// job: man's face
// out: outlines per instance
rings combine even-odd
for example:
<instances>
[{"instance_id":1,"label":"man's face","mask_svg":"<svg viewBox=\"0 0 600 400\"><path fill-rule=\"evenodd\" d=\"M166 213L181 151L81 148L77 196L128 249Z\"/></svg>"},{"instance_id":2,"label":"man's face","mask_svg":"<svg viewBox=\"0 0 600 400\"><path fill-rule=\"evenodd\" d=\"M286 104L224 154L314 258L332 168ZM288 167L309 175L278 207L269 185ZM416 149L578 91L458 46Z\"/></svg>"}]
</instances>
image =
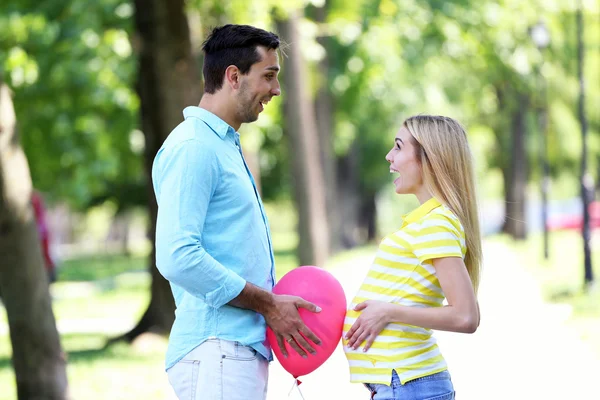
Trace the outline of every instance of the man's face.
<instances>
[{"instance_id":1,"label":"man's face","mask_svg":"<svg viewBox=\"0 0 600 400\"><path fill-rule=\"evenodd\" d=\"M277 96L281 94L278 78L278 74L280 69L277 51L273 49L267 49L258 45L257 50L261 57L261 61L253 64L247 75L241 75L240 88L237 94L238 102L238 108L237 112L238 118L241 123L247 123L256 121L260 113L273 96Z\"/></svg>"}]
</instances>

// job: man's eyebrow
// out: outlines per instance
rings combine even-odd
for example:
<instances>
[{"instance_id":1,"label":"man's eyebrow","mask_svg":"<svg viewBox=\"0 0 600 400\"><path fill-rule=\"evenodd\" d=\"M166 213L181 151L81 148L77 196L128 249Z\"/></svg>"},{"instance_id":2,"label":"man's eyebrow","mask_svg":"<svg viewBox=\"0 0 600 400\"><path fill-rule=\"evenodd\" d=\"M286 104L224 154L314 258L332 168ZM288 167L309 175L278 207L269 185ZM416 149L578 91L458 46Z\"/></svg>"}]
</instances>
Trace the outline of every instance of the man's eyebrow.
<instances>
[{"instance_id":1,"label":"man's eyebrow","mask_svg":"<svg viewBox=\"0 0 600 400\"><path fill-rule=\"evenodd\" d=\"M276 66L270 66L266 68L265 69L269 71L273 71L278 72L280 69L280 67Z\"/></svg>"}]
</instances>

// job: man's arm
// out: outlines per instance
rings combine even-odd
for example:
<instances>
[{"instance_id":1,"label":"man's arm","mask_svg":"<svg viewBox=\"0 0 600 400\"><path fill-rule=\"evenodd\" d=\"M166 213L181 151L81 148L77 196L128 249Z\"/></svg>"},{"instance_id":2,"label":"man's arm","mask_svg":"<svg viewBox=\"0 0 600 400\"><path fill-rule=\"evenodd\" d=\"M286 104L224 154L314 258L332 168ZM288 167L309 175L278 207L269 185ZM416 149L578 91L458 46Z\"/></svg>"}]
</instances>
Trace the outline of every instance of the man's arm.
<instances>
[{"instance_id":1,"label":"man's arm","mask_svg":"<svg viewBox=\"0 0 600 400\"><path fill-rule=\"evenodd\" d=\"M229 302L240 294L244 288L246 281L238 275L225 267L211 256L203 247L202 236L209 203L217 184L220 172L217 158L213 151L197 140L188 140L171 147L160 151L153 166L153 179L159 207L158 211L156 231L156 264L158 269L166 279L206 302L210 306L217 308Z\"/></svg>"}]
</instances>

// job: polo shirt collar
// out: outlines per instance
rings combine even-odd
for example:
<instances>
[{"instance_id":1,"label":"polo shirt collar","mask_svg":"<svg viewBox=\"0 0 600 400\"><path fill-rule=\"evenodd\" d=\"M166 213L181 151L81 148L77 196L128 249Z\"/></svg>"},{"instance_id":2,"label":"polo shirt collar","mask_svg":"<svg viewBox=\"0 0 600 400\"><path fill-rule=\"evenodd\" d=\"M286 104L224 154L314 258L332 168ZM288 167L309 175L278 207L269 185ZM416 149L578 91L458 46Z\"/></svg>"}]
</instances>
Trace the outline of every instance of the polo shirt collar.
<instances>
[{"instance_id":1,"label":"polo shirt collar","mask_svg":"<svg viewBox=\"0 0 600 400\"><path fill-rule=\"evenodd\" d=\"M404 222L404 225L416 222L422 219L426 215L433 210L442 204L434 197L431 198L417 208L409 213L405 215L403 222Z\"/></svg>"},{"instance_id":2,"label":"polo shirt collar","mask_svg":"<svg viewBox=\"0 0 600 400\"><path fill-rule=\"evenodd\" d=\"M190 117L194 117L199 119L205 122L221 139L225 139L226 135L230 129L234 132L234 129L224 121L220 118L214 114L202 108L195 106L189 106L184 109L183 114L186 119Z\"/></svg>"}]
</instances>

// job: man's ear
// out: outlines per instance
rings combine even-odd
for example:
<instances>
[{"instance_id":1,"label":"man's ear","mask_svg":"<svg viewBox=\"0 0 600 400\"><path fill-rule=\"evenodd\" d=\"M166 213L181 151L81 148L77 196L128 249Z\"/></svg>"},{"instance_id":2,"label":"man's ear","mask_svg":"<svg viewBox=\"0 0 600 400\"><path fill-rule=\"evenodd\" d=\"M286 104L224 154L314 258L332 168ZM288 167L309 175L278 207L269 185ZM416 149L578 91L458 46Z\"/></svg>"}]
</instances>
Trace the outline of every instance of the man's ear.
<instances>
[{"instance_id":1,"label":"man's ear","mask_svg":"<svg viewBox=\"0 0 600 400\"><path fill-rule=\"evenodd\" d=\"M238 68L234 65L229 65L231 66L228 66L225 72L225 81L224 83L234 90L239 89L240 85L240 82L241 74Z\"/></svg>"}]
</instances>

